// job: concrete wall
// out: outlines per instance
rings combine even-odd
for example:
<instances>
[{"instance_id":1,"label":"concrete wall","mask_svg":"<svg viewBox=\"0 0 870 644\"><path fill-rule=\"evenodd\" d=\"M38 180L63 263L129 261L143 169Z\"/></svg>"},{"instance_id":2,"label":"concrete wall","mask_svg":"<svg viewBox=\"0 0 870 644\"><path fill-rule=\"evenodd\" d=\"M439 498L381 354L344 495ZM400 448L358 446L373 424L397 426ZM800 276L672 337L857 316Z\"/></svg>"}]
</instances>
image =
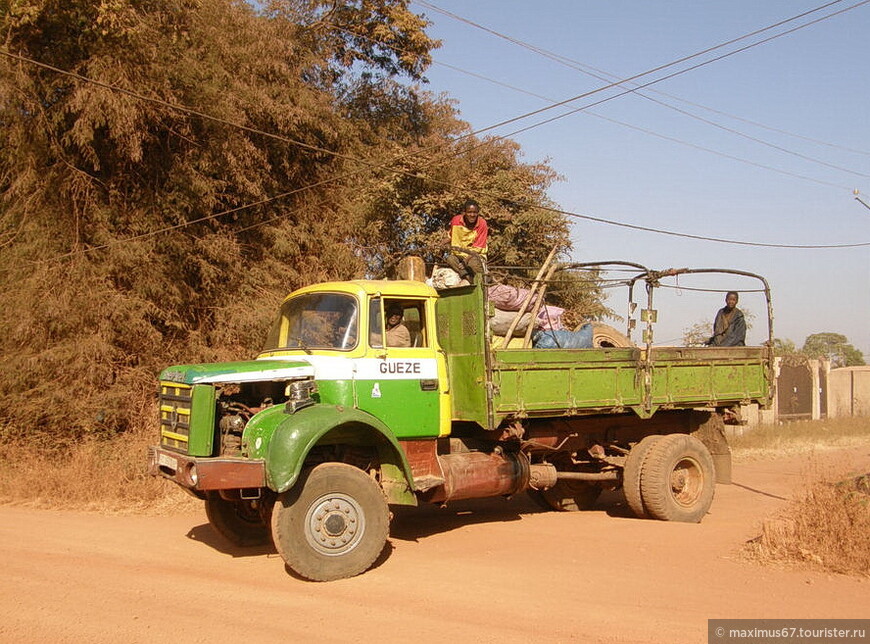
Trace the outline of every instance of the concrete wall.
<instances>
[{"instance_id":1,"label":"concrete wall","mask_svg":"<svg viewBox=\"0 0 870 644\"><path fill-rule=\"evenodd\" d=\"M846 367L833 369L828 373L827 402L828 417L870 416L870 365L860 367Z\"/></svg>"},{"instance_id":2,"label":"concrete wall","mask_svg":"<svg viewBox=\"0 0 870 644\"><path fill-rule=\"evenodd\" d=\"M744 429L748 431L757 428L762 425L774 424L776 420L775 408L767 409L761 409L757 403L740 406L740 415L746 424L742 426L727 426L730 427L739 427L735 434L742 435Z\"/></svg>"},{"instance_id":3,"label":"concrete wall","mask_svg":"<svg viewBox=\"0 0 870 644\"><path fill-rule=\"evenodd\" d=\"M761 425L800 419L815 420L826 417L870 416L870 366L830 369L830 361L790 357L787 365L791 369L783 369L783 358L776 357L774 363L776 386L772 409L762 410L755 404L741 406L741 416L747 423L736 430L729 426L731 433L742 434L744 428L748 431Z\"/></svg>"}]
</instances>

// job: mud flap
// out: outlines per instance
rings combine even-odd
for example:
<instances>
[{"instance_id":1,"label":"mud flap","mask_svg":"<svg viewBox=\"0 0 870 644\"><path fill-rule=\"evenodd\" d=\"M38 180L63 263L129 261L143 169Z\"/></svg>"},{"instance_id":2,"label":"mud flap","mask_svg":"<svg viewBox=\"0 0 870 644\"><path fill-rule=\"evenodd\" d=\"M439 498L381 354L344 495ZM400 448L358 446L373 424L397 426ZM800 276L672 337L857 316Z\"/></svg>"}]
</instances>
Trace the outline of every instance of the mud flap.
<instances>
[{"instance_id":1,"label":"mud flap","mask_svg":"<svg viewBox=\"0 0 870 644\"><path fill-rule=\"evenodd\" d=\"M711 412L694 412L695 419L698 425L690 434L700 440L708 449L712 457L715 469L716 484L732 484L732 466L731 451L725 435L723 418L719 413Z\"/></svg>"},{"instance_id":2,"label":"mud flap","mask_svg":"<svg viewBox=\"0 0 870 644\"><path fill-rule=\"evenodd\" d=\"M716 483L730 485L732 482L732 478L731 471L732 467L730 449L727 454L711 454L715 469Z\"/></svg>"}]
</instances>

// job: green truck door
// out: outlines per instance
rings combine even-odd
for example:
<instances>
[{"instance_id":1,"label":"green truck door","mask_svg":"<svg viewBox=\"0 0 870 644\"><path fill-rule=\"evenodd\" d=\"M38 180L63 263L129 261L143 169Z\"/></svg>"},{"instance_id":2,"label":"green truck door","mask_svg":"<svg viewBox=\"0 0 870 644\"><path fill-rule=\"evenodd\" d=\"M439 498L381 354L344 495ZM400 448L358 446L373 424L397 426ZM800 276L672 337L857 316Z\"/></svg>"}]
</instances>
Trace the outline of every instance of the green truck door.
<instances>
[{"instance_id":1,"label":"green truck door","mask_svg":"<svg viewBox=\"0 0 870 644\"><path fill-rule=\"evenodd\" d=\"M387 425L399 439L437 437L440 429L440 390L438 358L426 325L426 301L407 298L383 298L386 306L401 305L404 313L403 323L407 330L410 346L389 346L391 335L387 334L385 343L382 332L384 322L381 297L373 297L369 303L369 322L368 349L365 357L356 360L354 380L357 403L359 408L375 416Z\"/></svg>"}]
</instances>

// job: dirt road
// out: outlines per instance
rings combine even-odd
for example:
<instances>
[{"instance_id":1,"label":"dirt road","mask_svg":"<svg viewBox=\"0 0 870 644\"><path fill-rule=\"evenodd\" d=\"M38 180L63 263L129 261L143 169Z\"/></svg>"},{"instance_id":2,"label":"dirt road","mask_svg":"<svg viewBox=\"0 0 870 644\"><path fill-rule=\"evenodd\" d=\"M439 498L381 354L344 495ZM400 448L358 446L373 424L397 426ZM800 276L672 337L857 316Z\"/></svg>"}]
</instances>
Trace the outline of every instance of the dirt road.
<instances>
[{"instance_id":1,"label":"dirt road","mask_svg":"<svg viewBox=\"0 0 870 644\"><path fill-rule=\"evenodd\" d=\"M0 507L0 641L7 642L381 642L706 642L707 618L865 618L870 616L870 581L808 571L762 568L738 558L740 544L757 534L759 521L783 505L806 473L805 457L734 464L734 486L718 486L712 511L699 526L629 519L617 492L603 498L596 511L568 514L541 512L524 498L457 503L446 509L429 507L395 520L388 550L375 569L357 578L324 584L307 583L289 575L272 547L244 551L230 547L210 530L203 512L167 517L109 516ZM870 471L870 445L848 452L857 471ZM829 451L814 458L822 462L836 460Z\"/></svg>"}]
</instances>

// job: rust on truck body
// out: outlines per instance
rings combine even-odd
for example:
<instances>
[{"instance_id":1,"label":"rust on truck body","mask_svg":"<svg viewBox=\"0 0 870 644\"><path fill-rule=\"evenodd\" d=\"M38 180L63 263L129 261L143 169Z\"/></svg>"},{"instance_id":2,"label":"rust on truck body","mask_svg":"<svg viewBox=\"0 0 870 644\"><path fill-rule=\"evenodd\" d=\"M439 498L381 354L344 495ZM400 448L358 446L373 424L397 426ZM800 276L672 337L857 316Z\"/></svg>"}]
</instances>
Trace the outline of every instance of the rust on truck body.
<instances>
[{"instance_id":1,"label":"rust on truck body","mask_svg":"<svg viewBox=\"0 0 870 644\"><path fill-rule=\"evenodd\" d=\"M241 458L209 458L191 457L161 448L151 447L149 451L149 474L160 475L177 483L183 487L198 491L234 489L252 489L261 488L266 485L265 468L265 461Z\"/></svg>"}]
</instances>

